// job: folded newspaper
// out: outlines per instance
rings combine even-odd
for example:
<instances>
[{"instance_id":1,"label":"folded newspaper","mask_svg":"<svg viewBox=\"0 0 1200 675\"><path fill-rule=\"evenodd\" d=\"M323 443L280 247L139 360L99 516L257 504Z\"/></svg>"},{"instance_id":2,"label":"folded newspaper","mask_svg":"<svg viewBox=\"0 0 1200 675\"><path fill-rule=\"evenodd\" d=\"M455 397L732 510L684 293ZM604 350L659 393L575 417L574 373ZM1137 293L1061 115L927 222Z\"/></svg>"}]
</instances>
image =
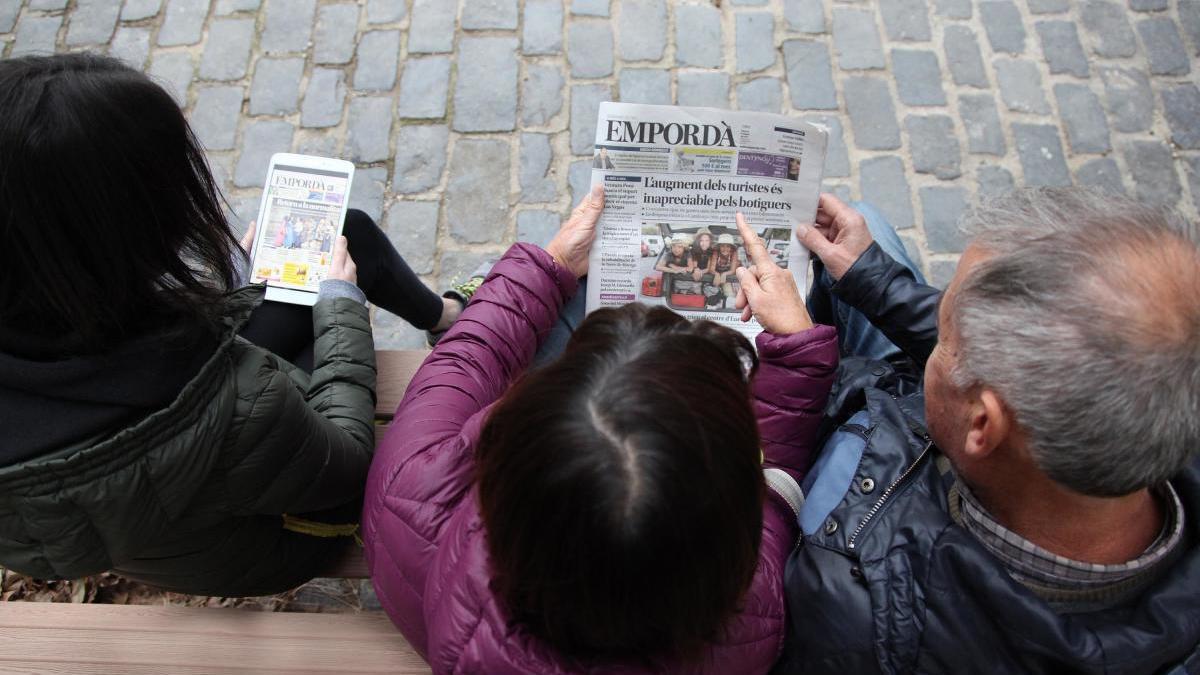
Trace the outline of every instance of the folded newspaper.
<instances>
[{"instance_id":1,"label":"folded newspaper","mask_svg":"<svg viewBox=\"0 0 1200 675\"><path fill-rule=\"evenodd\" d=\"M738 292L737 269L749 264L734 216L739 211L762 239L776 263L792 272L800 289L805 287L809 253L796 239L794 227L815 217L828 135L821 128L780 115L701 108L645 105L606 102L600 106L593 160L592 185L604 184L607 200L591 255L586 311L635 301L666 306L691 319L706 319L726 324L752 338L763 330L755 319L743 324L734 303Z\"/></svg>"}]
</instances>

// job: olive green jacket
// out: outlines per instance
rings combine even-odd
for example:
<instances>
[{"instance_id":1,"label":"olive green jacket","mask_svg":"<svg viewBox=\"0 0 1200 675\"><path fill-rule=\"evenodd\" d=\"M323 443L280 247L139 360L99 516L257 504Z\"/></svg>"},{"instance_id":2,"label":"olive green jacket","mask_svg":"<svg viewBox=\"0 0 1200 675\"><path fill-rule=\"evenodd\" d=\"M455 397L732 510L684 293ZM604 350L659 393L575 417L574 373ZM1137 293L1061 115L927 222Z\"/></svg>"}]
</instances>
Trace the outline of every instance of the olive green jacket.
<instances>
[{"instance_id":1,"label":"olive green jacket","mask_svg":"<svg viewBox=\"0 0 1200 675\"><path fill-rule=\"evenodd\" d=\"M176 591L220 595L245 595L279 591L312 575L304 565L333 543L284 529L282 514L306 514L339 506L357 520L353 505L360 502L374 447L375 363L368 309L350 299L323 299L313 307L314 370L311 375L240 337L236 333L262 299L263 287L246 287L230 295L223 330L214 353L167 407L109 436L0 469L0 566L43 579L76 578L109 570Z\"/></svg>"}]
</instances>

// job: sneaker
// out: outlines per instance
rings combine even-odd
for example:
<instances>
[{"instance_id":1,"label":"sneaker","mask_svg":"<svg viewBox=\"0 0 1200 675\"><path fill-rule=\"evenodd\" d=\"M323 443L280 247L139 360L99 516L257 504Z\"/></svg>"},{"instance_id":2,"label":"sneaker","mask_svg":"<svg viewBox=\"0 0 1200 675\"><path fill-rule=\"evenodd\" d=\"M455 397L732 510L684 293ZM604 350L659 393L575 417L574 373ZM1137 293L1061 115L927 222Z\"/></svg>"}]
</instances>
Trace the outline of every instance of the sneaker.
<instances>
[{"instance_id":1,"label":"sneaker","mask_svg":"<svg viewBox=\"0 0 1200 675\"><path fill-rule=\"evenodd\" d=\"M471 298L485 280L485 276L477 274L460 284L453 285L450 290L443 293L442 297L458 301L465 309ZM428 345L432 349L447 332L448 328L440 331L426 331Z\"/></svg>"}]
</instances>

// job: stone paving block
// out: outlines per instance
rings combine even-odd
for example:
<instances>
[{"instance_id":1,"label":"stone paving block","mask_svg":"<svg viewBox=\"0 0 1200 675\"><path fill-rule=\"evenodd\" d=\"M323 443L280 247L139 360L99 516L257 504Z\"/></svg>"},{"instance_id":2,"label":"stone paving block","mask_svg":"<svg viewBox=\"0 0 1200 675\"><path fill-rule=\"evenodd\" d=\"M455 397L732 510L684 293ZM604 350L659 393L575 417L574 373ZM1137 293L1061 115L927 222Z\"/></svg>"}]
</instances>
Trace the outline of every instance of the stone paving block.
<instances>
[{"instance_id":1,"label":"stone paving block","mask_svg":"<svg viewBox=\"0 0 1200 675\"><path fill-rule=\"evenodd\" d=\"M437 288L448 288L456 284L464 282L485 263L492 262L500 258L503 253L468 250L444 250L439 257L439 264L440 272L437 283Z\"/></svg>"},{"instance_id":2,"label":"stone paving block","mask_svg":"<svg viewBox=\"0 0 1200 675\"><path fill-rule=\"evenodd\" d=\"M10 58L31 55L49 55L54 53L57 34L63 20L61 16L37 16L27 15L22 18L17 26L15 38L10 54Z\"/></svg>"},{"instance_id":3,"label":"stone paving block","mask_svg":"<svg viewBox=\"0 0 1200 675\"><path fill-rule=\"evenodd\" d=\"M833 82L831 60L827 45L822 43L797 40L790 40L783 43L784 59L792 106L799 109L837 110L838 106L836 93Z\"/></svg>"},{"instance_id":4,"label":"stone paving block","mask_svg":"<svg viewBox=\"0 0 1200 675\"><path fill-rule=\"evenodd\" d=\"M157 16L161 8L163 0L126 0L120 15L121 21L137 21ZM20 0L17 0L15 4L20 4Z\"/></svg>"},{"instance_id":5,"label":"stone paving block","mask_svg":"<svg viewBox=\"0 0 1200 675\"><path fill-rule=\"evenodd\" d=\"M447 53L453 50L457 8L457 0L413 0L412 14L408 34L408 53Z\"/></svg>"},{"instance_id":6,"label":"stone paving block","mask_svg":"<svg viewBox=\"0 0 1200 675\"><path fill-rule=\"evenodd\" d=\"M400 85L400 95L398 107L398 114L400 118L438 119L445 116L446 112L451 66L451 58L444 56L432 56L421 58L410 58L405 63Z\"/></svg>"},{"instance_id":7,"label":"stone paving block","mask_svg":"<svg viewBox=\"0 0 1200 675\"><path fill-rule=\"evenodd\" d=\"M205 20L209 10L210 4L209 0L167 0L164 18L158 32L157 45L162 46L187 45L194 44L200 40Z\"/></svg>"},{"instance_id":8,"label":"stone paving block","mask_svg":"<svg viewBox=\"0 0 1200 675\"><path fill-rule=\"evenodd\" d=\"M999 114L992 94L960 94L958 110L967 135L968 152L975 154L988 154L1003 156L1007 151Z\"/></svg>"},{"instance_id":9,"label":"stone paving block","mask_svg":"<svg viewBox=\"0 0 1200 675\"><path fill-rule=\"evenodd\" d=\"M696 106L722 108L729 108L729 100L730 78L727 73L719 72L680 72L677 77L677 104L683 106Z\"/></svg>"},{"instance_id":10,"label":"stone paving block","mask_svg":"<svg viewBox=\"0 0 1200 675\"><path fill-rule=\"evenodd\" d=\"M1024 53L1026 36L1020 13L1014 2L1007 0L983 0L979 5L981 19L994 52L1004 52L1017 55Z\"/></svg>"},{"instance_id":11,"label":"stone paving block","mask_svg":"<svg viewBox=\"0 0 1200 675\"><path fill-rule=\"evenodd\" d=\"M205 150L210 151L228 150L235 147L236 133L244 96L242 86L216 86L214 87L198 88L196 100L189 118L189 123Z\"/></svg>"},{"instance_id":12,"label":"stone paving block","mask_svg":"<svg viewBox=\"0 0 1200 675\"><path fill-rule=\"evenodd\" d=\"M297 153L321 156L337 156L341 154L338 148L339 137L325 132L319 129L301 129L293 143Z\"/></svg>"},{"instance_id":13,"label":"stone paving block","mask_svg":"<svg viewBox=\"0 0 1200 675\"><path fill-rule=\"evenodd\" d=\"M154 55L148 74L160 84L163 85L181 107L185 105L187 100L187 92L194 77L194 67L191 55L185 52L169 52Z\"/></svg>"},{"instance_id":14,"label":"stone paving block","mask_svg":"<svg viewBox=\"0 0 1200 675\"><path fill-rule=\"evenodd\" d=\"M395 84L401 40L401 33L397 30L382 30L363 33L357 49L356 66L352 87L357 90L378 91L391 90Z\"/></svg>"},{"instance_id":15,"label":"stone paving block","mask_svg":"<svg viewBox=\"0 0 1200 675\"><path fill-rule=\"evenodd\" d=\"M7 33L11 31L15 25L16 20L21 8L22 0L0 0L0 33Z\"/></svg>"},{"instance_id":16,"label":"stone paving block","mask_svg":"<svg viewBox=\"0 0 1200 675\"><path fill-rule=\"evenodd\" d=\"M517 241L530 243L544 247L550 242L560 229L562 221L560 216L556 212L541 210L528 210L517 213Z\"/></svg>"},{"instance_id":17,"label":"stone paving block","mask_svg":"<svg viewBox=\"0 0 1200 675\"><path fill-rule=\"evenodd\" d=\"M738 85L736 89L738 104L738 109L775 113L781 112L783 103L782 81L773 77L760 77Z\"/></svg>"},{"instance_id":18,"label":"stone paving block","mask_svg":"<svg viewBox=\"0 0 1200 675\"><path fill-rule=\"evenodd\" d=\"M353 162L371 162L387 160L390 155L389 139L392 122L392 114L393 101L391 97L384 96L354 97L350 101L346 134L346 151Z\"/></svg>"},{"instance_id":19,"label":"stone paving block","mask_svg":"<svg viewBox=\"0 0 1200 675\"><path fill-rule=\"evenodd\" d=\"M824 174L825 178L836 177L846 177L850 175L850 163L841 118L834 115L806 115L801 118L807 122L814 123L825 127L828 133L828 139L824 167Z\"/></svg>"},{"instance_id":20,"label":"stone paving block","mask_svg":"<svg viewBox=\"0 0 1200 675\"><path fill-rule=\"evenodd\" d=\"M842 7L835 7L832 14L833 20L833 39L839 67L844 70L869 69L883 69L886 65L880 37L874 19L874 14L871 10Z\"/></svg>"},{"instance_id":21,"label":"stone paving block","mask_svg":"<svg viewBox=\"0 0 1200 675\"><path fill-rule=\"evenodd\" d=\"M1009 193L1016 187L1012 174L1002 167L989 165L979 167L976 177L979 195L983 197L996 197Z\"/></svg>"},{"instance_id":22,"label":"stone paving block","mask_svg":"<svg viewBox=\"0 0 1200 675\"><path fill-rule=\"evenodd\" d=\"M68 46L96 45L108 43L113 35L121 8L118 0L78 0L70 18L64 44Z\"/></svg>"},{"instance_id":23,"label":"stone paving block","mask_svg":"<svg viewBox=\"0 0 1200 675\"><path fill-rule=\"evenodd\" d=\"M931 33L926 0L877 0L877 4L883 20L885 30L890 40L897 41L927 41L931 39Z\"/></svg>"},{"instance_id":24,"label":"stone paving block","mask_svg":"<svg viewBox=\"0 0 1200 675\"><path fill-rule=\"evenodd\" d=\"M1098 187L1108 193L1126 194L1121 172L1117 164L1112 158L1104 157L1102 158L1094 159L1082 165L1075 173L1077 183L1082 186L1089 186Z\"/></svg>"},{"instance_id":25,"label":"stone paving block","mask_svg":"<svg viewBox=\"0 0 1200 675\"><path fill-rule=\"evenodd\" d=\"M1161 95L1163 100L1165 115L1171 130L1171 139L1174 144L1185 149L1200 149L1200 92L1194 84L1184 84L1161 89Z\"/></svg>"},{"instance_id":26,"label":"stone paving block","mask_svg":"<svg viewBox=\"0 0 1200 675\"><path fill-rule=\"evenodd\" d=\"M896 229L907 229L914 226L914 218L910 190L901 159L895 156L883 156L864 160L859 164L860 190L863 201L875 206Z\"/></svg>"},{"instance_id":27,"label":"stone paving block","mask_svg":"<svg viewBox=\"0 0 1200 675\"><path fill-rule=\"evenodd\" d=\"M973 14L972 0L934 0L935 6L935 13L940 16L953 19L968 19L972 18Z\"/></svg>"},{"instance_id":28,"label":"stone paving block","mask_svg":"<svg viewBox=\"0 0 1200 675\"><path fill-rule=\"evenodd\" d=\"M905 235L900 235L899 237L903 245L905 253L913 263L919 273L923 276L923 256L917 243L913 237Z\"/></svg>"},{"instance_id":29,"label":"stone paving block","mask_svg":"<svg viewBox=\"0 0 1200 675\"><path fill-rule=\"evenodd\" d=\"M231 198L227 214L229 218L236 237L240 238L245 232L250 221L257 218L261 199L261 189L255 189L247 196ZM264 169L263 181L266 178Z\"/></svg>"},{"instance_id":30,"label":"stone paving block","mask_svg":"<svg viewBox=\"0 0 1200 675\"><path fill-rule=\"evenodd\" d=\"M1192 54L1200 54L1200 0L1178 0L1177 8L1181 26L1184 32L1188 37L1193 47Z\"/></svg>"},{"instance_id":31,"label":"stone paving block","mask_svg":"<svg viewBox=\"0 0 1200 675\"><path fill-rule=\"evenodd\" d=\"M934 260L930 262L930 282L934 287L945 290L953 278L956 272L958 261Z\"/></svg>"},{"instance_id":32,"label":"stone paving block","mask_svg":"<svg viewBox=\"0 0 1200 675\"><path fill-rule=\"evenodd\" d=\"M928 248L931 253L963 253L966 238L958 231L958 223L968 203L966 191L960 187L929 186L920 188L919 193L922 208L924 229Z\"/></svg>"},{"instance_id":33,"label":"stone paving block","mask_svg":"<svg viewBox=\"0 0 1200 675\"><path fill-rule=\"evenodd\" d=\"M502 243L507 226L509 201L509 145L507 141L486 139L460 139L456 145L450 162L449 177L445 193L446 219L450 233L456 240L468 243Z\"/></svg>"},{"instance_id":34,"label":"stone paving block","mask_svg":"<svg viewBox=\"0 0 1200 675\"><path fill-rule=\"evenodd\" d=\"M304 70L304 58L262 58L257 62L250 92L249 111L250 115L280 115L298 111L300 81Z\"/></svg>"},{"instance_id":35,"label":"stone paving block","mask_svg":"<svg viewBox=\"0 0 1200 675\"><path fill-rule=\"evenodd\" d=\"M522 36L522 53L530 55L557 54L562 51L562 38L563 8L561 0L527 0L524 10L524 22Z\"/></svg>"},{"instance_id":36,"label":"stone paving block","mask_svg":"<svg viewBox=\"0 0 1200 675\"><path fill-rule=\"evenodd\" d=\"M1134 183L1136 198L1141 201L1166 206L1175 206L1181 195L1181 188L1170 149L1168 145L1160 141L1131 140L1125 143L1122 150L1126 166L1130 169Z\"/></svg>"},{"instance_id":37,"label":"stone paving block","mask_svg":"<svg viewBox=\"0 0 1200 675\"><path fill-rule=\"evenodd\" d=\"M261 187L264 183L271 156L276 153L290 151L294 129L292 123L276 120L249 121L245 126L240 147L240 154L234 172L233 183L239 187Z\"/></svg>"},{"instance_id":38,"label":"stone paving block","mask_svg":"<svg viewBox=\"0 0 1200 675\"><path fill-rule=\"evenodd\" d=\"M380 167L360 168L356 169L348 201L348 207L363 211L378 223L382 219L383 204L387 178L387 169Z\"/></svg>"},{"instance_id":39,"label":"stone paving block","mask_svg":"<svg viewBox=\"0 0 1200 675\"><path fill-rule=\"evenodd\" d=\"M571 13L575 15L608 17L610 13L609 0L571 0Z\"/></svg>"},{"instance_id":40,"label":"stone paving block","mask_svg":"<svg viewBox=\"0 0 1200 675\"><path fill-rule=\"evenodd\" d=\"M788 30L802 33L819 34L826 32L826 24L823 3L819 0L784 0L783 14Z\"/></svg>"},{"instance_id":41,"label":"stone paving block","mask_svg":"<svg viewBox=\"0 0 1200 675\"><path fill-rule=\"evenodd\" d=\"M346 89L343 70L338 69L314 68L311 74L301 110L301 123L303 127L318 128L335 126L340 123L346 94Z\"/></svg>"},{"instance_id":42,"label":"stone paving block","mask_svg":"<svg viewBox=\"0 0 1200 675\"><path fill-rule=\"evenodd\" d=\"M849 77L843 83L843 90L854 136L856 147L868 150L892 150L900 147L900 132L895 109L885 79L874 77Z\"/></svg>"},{"instance_id":43,"label":"stone paving block","mask_svg":"<svg viewBox=\"0 0 1200 675\"><path fill-rule=\"evenodd\" d=\"M247 66L250 59L255 28L254 19L246 18L220 19L212 21L199 69L199 76L203 79L228 81L241 79L247 74Z\"/></svg>"},{"instance_id":44,"label":"stone paving block","mask_svg":"<svg viewBox=\"0 0 1200 675\"><path fill-rule=\"evenodd\" d=\"M392 185L394 192L402 194L420 193L434 188L438 185L446 163L449 135L449 129L443 125L405 125L400 128L397 136Z\"/></svg>"},{"instance_id":45,"label":"stone paving block","mask_svg":"<svg viewBox=\"0 0 1200 675\"><path fill-rule=\"evenodd\" d=\"M768 4L768 0L731 0L731 4L735 6L764 6Z\"/></svg>"},{"instance_id":46,"label":"stone paving block","mask_svg":"<svg viewBox=\"0 0 1200 675\"><path fill-rule=\"evenodd\" d=\"M518 25L518 0L463 0L461 19L461 28L469 30L497 29L504 30L516 29Z\"/></svg>"},{"instance_id":47,"label":"stone paving block","mask_svg":"<svg viewBox=\"0 0 1200 675\"><path fill-rule=\"evenodd\" d=\"M428 349L425 332L416 328L401 318L381 308L376 307L371 318L372 332L375 348L386 350L419 350ZM373 596L375 590L366 591L364 587L370 587L370 580L365 580L366 584L359 583L358 600L363 610L373 611L368 609L368 602L374 597L374 604L378 604L377 596ZM322 589L313 591L314 595L322 597L321 602L329 604L347 602L339 600L330 601L328 592ZM316 611L329 611L324 609Z\"/></svg>"},{"instance_id":48,"label":"stone paving block","mask_svg":"<svg viewBox=\"0 0 1200 675\"><path fill-rule=\"evenodd\" d=\"M1051 110L1043 92L1040 74L1034 62L1026 60L997 59L994 64L1002 98L1009 110L1038 114L1049 114Z\"/></svg>"},{"instance_id":49,"label":"stone paving block","mask_svg":"<svg viewBox=\"0 0 1200 675\"><path fill-rule=\"evenodd\" d=\"M1169 17L1161 16L1138 21L1137 27L1147 54L1152 75L1187 75L1190 71L1188 52L1184 46L1177 27Z\"/></svg>"},{"instance_id":50,"label":"stone paving block","mask_svg":"<svg viewBox=\"0 0 1200 675\"><path fill-rule=\"evenodd\" d=\"M1051 74L1066 73L1081 77L1089 77L1088 61L1079 39L1075 23L1068 21L1041 21L1035 24Z\"/></svg>"},{"instance_id":51,"label":"stone paving block","mask_svg":"<svg viewBox=\"0 0 1200 675\"><path fill-rule=\"evenodd\" d=\"M1168 8L1169 4L1168 0L1130 0L1130 8L1136 11L1146 12L1164 10Z\"/></svg>"},{"instance_id":52,"label":"stone paving block","mask_svg":"<svg viewBox=\"0 0 1200 675\"><path fill-rule=\"evenodd\" d=\"M898 96L903 103L913 106L932 106L945 105L946 97L941 82L942 78L936 54L932 51L904 49L892 49L893 75L897 85Z\"/></svg>"},{"instance_id":53,"label":"stone paving block","mask_svg":"<svg viewBox=\"0 0 1200 675\"><path fill-rule=\"evenodd\" d=\"M324 5L318 10L315 31L313 54L313 63L324 64L344 64L350 62L354 54L359 12L357 5L349 4Z\"/></svg>"},{"instance_id":54,"label":"stone paving block","mask_svg":"<svg viewBox=\"0 0 1200 675\"><path fill-rule=\"evenodd\" d=\"M268 53L300 52L307 49L312 29L316 0L267 0L266 14L263 31L260 37L260 48Z\"/></svg>"},{"instance_id":55,"label":"stone paving block","mask_svg":"<svg viewBox=\"0 0 1200 675\"><path fill-rule=\"evenodd\" d=\"M1184 168L1193 204L1200 210L1200 157L1186 157Z\"/></svg>"},{"instance_id":56,"label":"stone paving block","mask_svg":"<svg viewBox=\"0 0 1200 675\"><path fill-rule=\"evenodd\" d=\"M848 203L854 201L851 187L847 185L838 183L822 184L821 192L828 192L833 194L841 200Z\"/></svg>"},{"instance_id":57,"label":"stone paving block","mask_svg":"<svg viewBox=\"0 0 1200 675\"><path fill-rule=\"evenodd\" d=\"M1024 184L1030 186L1071 186L1071 178L1067 168L1061 143L1055 126L1014 123L1012 129L1019 158L1024 174Z\"/></svg>"},{"instance_id":58,"label":"stone paving block","mask_svg":"<svg viewBox=\"0 0 1200 675\"><path fill-rule=\"evenodd\" d=\"M368 24L377 24L394 23L403 20L406 14L406 0L367 0L366 8L367 20Z\"/></svg>"},{"instance_id":59,"label":"stone paving block","mask_svg":"<svg viewBox=\"0 0 1200 675\"><path fill-rule=\"evenodd\" d=\"M395 202L389 207L385 221L385 230L389 239L413 271L420 275L433 273L437 243L437 232L439 205L438 201L416 201L403 199Z\"/></svg>"},{"instance_id":60,"label":"stone paving block","mask_svg":"<svg viewBox=\"0 0 1200 675\"><path fill-rule=\"evenodd\" d=\"M1093 52L1102 57L1128 57L1136 54L1136 41L1123 7L1109 0L1085 0L1081 6L1081 19L1084 27L1091 35L1093 42Z\"/></svg>"},{"instance_id":61,"label":"stone paving block","mask_svg":"<svg viewBox=\"0 0 1200 675\"><path fill-rule=\"evenodd\" d=\"M454 97L454 115L453 128L457 131L506 131L514 129L516 122L518 67L516 38L502 37L463 37L459 44L456 87Z\"/></svg>"},{"instance_id":62,"label":"stone paving block","mask_svg":"<svg viewBox=\"0 0 1200 675\"><path fill-rule=\"evenodd\" d=\"M619 99L624 102L663 105L671 105L670 71L662 69L647 69L627 68L622 70L619 79Z\"/></svg>"},{"instance_id":63,"label":"stone paving block","mask_svg":"<svg viewBox=\"0 0 1200 675\"><path fill-rule=\"evenodd\" d=\"M675 8L675 65L718 68L723 65L721 14L719 10L709 5L680 5Z\"/></svg>"},{"instance_id":64,"label":"stone paving block","mask_svg":"<svg viewBox=\"0 0 1200 675\"><path fill-rule=\"evenodd\" d=\"M214 12L217 16L222 16L244 11L256 11L261 7L262 0L217 0ZM129 19L122 14L123 21Z\"/></svg>"},{"instance_id":65,"label":"stone paving block","mask_svg":"<svg viewBox=\"0 0 1200 675\"><path fill-rule=\"evenodd\" d=\"M613 71L613 41L612 28L607 22L571 22L568 27L567 54L572 76L578 78L598 78L610 76Z\"/></svg>"},{"instance_id":66,"label":"stone paving block","mask_svg":"<svg viewBox=\"0 0 1200 675\"><path fill-rule=\"evenodd\" d=\"M1085 84L1061 83L1054 86L1054 91L1058 103L1060 115L1066 127L1068 142L1073 153L1107 153L1111 148L1107 121L1098 98Z\"/></svg>"},{"instance_id":67,"label":"stone paving block","mask_svg":"<svg viewBox=\"0 0 1200 675\"><path fill-rule=\"evenodd\" d=\"M955 134L952 118L944 115L936 115L922 116L910 115L905 117L905 126L909 139L909 146L914 170L918 173L930 173L943 180L955 179L961 175L961 154L958 140Z\"/></svg>"},{"instance_id":68,"label":"stone paving block","mask_svg":"<svg viewBox=\"0 0 1200 675\"><path fill-rule=\"evenodd\" d=\"M736 72L741 73L756 72L770 67L775 64L774 17L766 12L744 12L735 15Z\"/></svg>"},{"instance_id":69,"label":"stone paving block","mask_svg":"<svg viewBox=\"0 0 1200 675\"><path fill-rule=\"evenodd\" d=\"M573 84L571 88L571 155L591 155L595 144L596 130L596 121L600 116L600 103L612 100L612 91L607 84Z\"/></svg>"},{"instance_id":70,"label":"stone paving block","mask_svg":"<svg viewBox=\"0 0 1200 675\"><path fill-rule=\"evenodd\" d=\"M619 47L621 58L626 61L634 61L643 60L656 61L662 58L666 47L668 22L666 0L624 0L619 25Z\"/></svg>"},{"instance_id":71,"label":"stone paving block","mask_svg":"<svg viewBox=\"0 0 1200 675\"><path fill-rule=\"evenodd\" d=\"M121 60L137 70L143 70L150 53L151 29L148 27L122 26L118 28L109 47L108 54Z\"/></svg>"},{"instance_id":72,"label":"stone paving block","mask_svg":"<svg viewBox=\"0 0 1200 675\"><path fill-rule=\"evenodd\" d=\"M1070 7L1069 0L1026 0L1032 14L1048 14L1066 12Z\"/></svg>"},{"instance_id":73,"label":"stone paving block","mask_svg":"<svg viewBox=\"0 0 1200 675\"><path fill-rule=\"evenodd\" d=\"M520 202L548 202L557 200L557 191L551 169L553 158L553 153L550 134L522 133L520 137L520 150L518 178L521 190Z\"/></svg>"},{"instance_id":74,"label":"stone paving block","mask_svg":"<svg viewBox=\"0 0 1200 675\"><path fill-rule=\"evenodd\" d=\"M568 176L568 181L570 192L570 205L574 208L590 191L592 168L592 159L575 160L569 165Z\"/></svg>"},{"instance_id":75,"label":"stone paving block","mask_svg":"<svg viewBox=\"0 0 1200 675\"><path fill-rule=\"evenodd\" d=\"M969 27L960 25L948 25L944 30L944 44L946 59L955 83L961 86L971 86L985 88L989 85L978 43L974 33Z\"/></svg>"},{"instance_id":76,"label":"stone paving block","mask_svg":"<svg viewBox=\"0 0 1200 675\"><path fill-rule=\"evenodd\" d=\"M1142 72L1136 70L1116 67L1100 68L1100 73L1105 86L1106 108L1115 130L1122 132L1136 132L1148 130L1153 119L1154 99L1148 77Z\"/></svg>"},{"instance_id":77,"label":"stone paving block","mask_svg":"<svg viewBox=\"0 0 1200 675\"><path fill-rule=\"evenodd\" d=\"M521 123L525 126L542 126L549 123L562 109L562 97L565 79L557 66L533 64L527 67L521 93L522 109Z\"/></svg>"}]
</instances>

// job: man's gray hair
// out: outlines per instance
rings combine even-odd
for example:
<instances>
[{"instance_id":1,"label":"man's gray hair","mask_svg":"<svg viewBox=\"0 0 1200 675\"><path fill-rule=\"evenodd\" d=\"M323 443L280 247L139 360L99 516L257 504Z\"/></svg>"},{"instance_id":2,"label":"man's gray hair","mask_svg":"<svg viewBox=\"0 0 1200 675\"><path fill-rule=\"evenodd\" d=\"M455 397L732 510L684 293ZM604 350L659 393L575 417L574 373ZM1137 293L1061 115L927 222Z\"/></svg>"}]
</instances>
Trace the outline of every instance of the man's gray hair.
<instances>
[{"instance_id":1,"label":"man's gray hair","mask_svg":"<svg viewBox=\"0 0 1200 675\"><path fill-rule=\"evenodd\" d=\"M960 227L987 255L959 286L949 309L949 329L956 331L961 345L952 378L959 388L979 384L997 391L1014 413L1038 466L1053 480L1077 492L1095 496L1119 496L1163 482L1183 468L1200 446L1200 244L1195 227L1173 212L1097 191L1067 188L1042 188L1017 191L967 211Z\"/></svg>"}]
</instances>

